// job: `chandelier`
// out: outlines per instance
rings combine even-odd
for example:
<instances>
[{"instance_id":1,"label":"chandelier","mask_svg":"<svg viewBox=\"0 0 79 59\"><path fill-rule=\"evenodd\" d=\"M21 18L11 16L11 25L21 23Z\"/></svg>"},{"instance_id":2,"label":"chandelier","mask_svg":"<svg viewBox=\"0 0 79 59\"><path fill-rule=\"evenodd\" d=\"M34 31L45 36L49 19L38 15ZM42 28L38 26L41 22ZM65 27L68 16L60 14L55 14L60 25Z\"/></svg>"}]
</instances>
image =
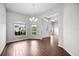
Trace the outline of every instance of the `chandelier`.
<instances>
[{"instance_id":1,"label":"chandelier","mask_svg":"<svg viewBox=\"0 0 79 59\"><path fill-rule=\"evenodd\" d=\"M39 19L37 17L33 16L29 18L29 21L34 22L35 22ZM32 5L33 10L35 10L35 6L36 6L34 2Z\"/></svg>"},{"instance_id":2,"label":"chandelier","mask_svg":"<svg viewBox=\"0 0 79 59\"><path fill-rule=\"evenodd\" d=\"M31 17L28 19L32 22L35 22L39 19L36 17Z\"/></svg>"}]
</instances>

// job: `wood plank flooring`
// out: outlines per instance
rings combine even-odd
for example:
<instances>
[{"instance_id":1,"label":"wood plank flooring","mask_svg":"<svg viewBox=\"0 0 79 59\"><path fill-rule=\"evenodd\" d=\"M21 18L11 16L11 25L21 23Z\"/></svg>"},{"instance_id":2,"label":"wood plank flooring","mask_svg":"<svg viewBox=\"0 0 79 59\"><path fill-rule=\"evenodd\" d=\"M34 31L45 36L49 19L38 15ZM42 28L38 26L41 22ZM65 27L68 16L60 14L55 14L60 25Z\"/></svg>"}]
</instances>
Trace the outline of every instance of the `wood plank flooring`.
<instances>
[{"instance_id":1,"label":"wood plank flooring","mask_svg":"<svg viewBox=\"0 0 79 59\"><path fill-rule=\"evenodd\" d=\"M45 38L41 40L29 39L27 39L23 41L20 41L12 43L7 44L2 54L2 56L70 56L70 54L69 54L62 48L57 46L58 43L57 42L54 38L53 41L53 43L50 42L50 38Z\"/></svg>"}]
</instances>

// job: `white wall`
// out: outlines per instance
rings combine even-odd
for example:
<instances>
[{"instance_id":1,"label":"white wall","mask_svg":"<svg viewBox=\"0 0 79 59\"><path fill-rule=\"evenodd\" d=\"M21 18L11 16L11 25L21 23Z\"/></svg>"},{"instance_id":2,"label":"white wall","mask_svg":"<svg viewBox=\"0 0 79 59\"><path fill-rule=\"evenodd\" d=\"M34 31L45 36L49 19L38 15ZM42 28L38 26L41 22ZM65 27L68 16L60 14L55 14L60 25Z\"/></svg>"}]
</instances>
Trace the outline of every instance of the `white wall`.
<instances>
[{"instance_id":1,"label":"white wall","mask_svg":"<svg viewBox=\"0 0 79 59\"><path fill-rule=\"evenodd\" d=\"M63 32L64 38L63 36L64 40L63 38L64 44L63 48L64 47L71 55L79 55L79 4L64 4L63 6L64 10L63 19L63 25L64 23L63 28L64 31Z\"/></svg>"},{"instance_id":2,"label":"white wall","mask_svg":"<svg viewBox=\"0 0 79 59\"><path fill-rule=\"evenodd\" d=\"M9 11L7 9L7 42L11 42L20 40L27 39L29 37L29 33L28 29L29 27L28 20L28 16L23 15L15 12ZM19 36L15 36L15 34L13 33L15 33L14 29L14 25L17 21L18 23L20 21L27 23L26 24L27 30L26 28L27 32L28 35Z\"/></svg>"},{"instance_id":3,"label":"white wall","mask_svg":"<svg viewBox=\"0 0 79 59\"><path fill-rule=\"evenodd\" d=\"M63 42L63 35L62 24L63 26L62 19L62 4L58 4L60 5L52 9L48 10L48 12L44 13L40 16L39 17L37 16L39 19L35 24L35 22L31 23L29 20L29 16L21 14L15 12L9 11L7 9L7 42L11 42L25 39L32 38L40 39L44 37L49 37L51 26L49 21L49 23L44 21L42 18L46 16L52 15L56 13L58 13L57 18L58 16L58 21L59 33L59 37L58 35L59 39L59 46L62 46ZM16 37L14 34L14 23L18 22L16 21L22 21L26 23L27 27L27 36ZM37 25L37 35L36 36L32 36L31 31L32 30L31 27L32 24ZM47 25L48 23L48 27L47 29Z\"/></svg>"},{"instance_id":4,"label":"white wall","mask_svg":"<svg viewBox=\"0 0 79 59\"><path fill-rule=\"evenodd\" d=\"M51 10L48 11L50 12L45 13L39 17L40 20L36 23L29 23L28 18L30 16L27 16L17 13L9 11L7 11L7 38L7 42L11 42L24 39L31 38L36 38L32 36L31 33L31 26L32 24L36 24L38 28L36 29L38 29L38 33L40 33L35 37L38 38L49 36L49 32L48 34L46 30L47 27L45 26L48 24L41 19L42 18L45 16L51 15L55 13L56 12L60 13L59 14L58 22L59 32L59 46L63 47L64 48L72 55L79 55L78 51L79 53L79 46L78 48L79 42L79 35L78 37L79 33L79 25L78 27L79 23L79 4L64 4L63 6L63 10L61 5L57 8L55 8ZM14 32L14 23L18 21L22 21L26 23L28 29L27 32L28 35L26 36L19 37L15 37ZM6 36L3 34L6 33L6 32L2 29L5 28L5 22L4 25L2 24L3 22L1 19L5 20L5 9L3 5L1 3L0 5L0 28L1 26L0 31L2 34L1 33L0 35L0 39L3 39L1 40L0 41L0 49L1 47L0 52L2 51L4 46L5 46L5 38L6 37L2 38L3 36L2 35ZM5 32L3 33L2 33L3 31Z\"/></svg>"},{"instance_id":5,"label":"white wall","mask_svg":"<svg viewBox=\"0 0 79 59\"><path fill-rule=\"evenodd\" d=\"M63 11L62 4L59 4L58 6L50 10L47 10L49 11L45 13L40 16L42 25L42 37L44 37L49 36L51 27L50 22L49 23L45 22L42 18L46 17L47 16L54 15L56 12L58 15L54 17L57 17L57 22L55 26L55 29L57 25L58 29L58 33L59 31L58 38L59 38L58 41L58 45L62 47L63 45ZM49 27L48 26L48 31L47 28L47 23Z\"/></svg>"},{"instance_id":6,"label":"white wall","mask_svg":"<svg viewBox=\"0 0 79 59\"><path fill-rule=\"evenodd\" d=\"M39 19L41 20L41 26L40 24L41 31L41 35L43 38L48 37L49 37L49 23L43 20L44 19ZM40 18L41 18L41 17L40 16Z\"/></svg>"},{"instance_id":7,"label":"white wall","mask_svg":"<svg viewBox=\"0 0 79 59\"><path fill-rule=\"evenodd\" d=\"M59 15L58 24L59 32L58 39L59 37L58 42L58 46L63 47L63 42L64 44L63 39L63 10L62 3L59 10L60 11Z\"/></svg>"},{"instance_id":8,"label":"white wall","mask_svg":"<svg viewBox=\"0 0 79 59\"><path fill-rule=\"evenodd\" d=\"M3 4L0 4L0 54L1 54L6 44L6 12L5 8Z\"/></svg>"},{"instance_id":9,"label":"white wall","mask_svg":"<svg viewBox=\"0 0 79 59\"><path fill-rule=\"evenodd\" d=\"M29 19L30 16L25 15L11 11L7 10L7 42L11 42L25 39L31 39L29 38L36 39L41 39L41 21L39 20L36 22L30 22ZM27 30L26 28L27 34L28 35L19 36L15 36L14 31L14 24L19 21L20 21L27 23L26 24L26 26ZM32 36L32 32L31 34L32 30L32 25L37 25L37 35L36 36ZM38 18L39 18L39 17L38 16Z\"/></svg>"},{"instance_id":10,"label":"white wall","mask_svg":"<svg viewBox=\"0 0 79 59\"><path fill-rule=\"evenodd\" d=\"M29 34L30 32L29 38L34 39L42 39L42 34L41 36L42 32L41 34L42 29L41 26L41 21L38 16L35 16L39 19L35 22L31 22L29 21L28 25L29 23ZM33 35L32 34L32 25L36 25L36 29L37 27L36 31L37 31L35 36ZM43 29L43 31L44 31L44 30Z\"/></svg>"},{"instance_id":11,"label":"white wall","mask_svg":"<svg viewBox=\"0 0 79 59\"><path fill-rule=\"evenodd\" d=\"M42 34L42 37L49 37L50 35L51 26L50 21L48 22L45 21L44 18L45 17L52 15L58 11L58 9L57 11L58 7L51 9L39 16L39 17L41 21Z\"/></svg>"}]
</instances>

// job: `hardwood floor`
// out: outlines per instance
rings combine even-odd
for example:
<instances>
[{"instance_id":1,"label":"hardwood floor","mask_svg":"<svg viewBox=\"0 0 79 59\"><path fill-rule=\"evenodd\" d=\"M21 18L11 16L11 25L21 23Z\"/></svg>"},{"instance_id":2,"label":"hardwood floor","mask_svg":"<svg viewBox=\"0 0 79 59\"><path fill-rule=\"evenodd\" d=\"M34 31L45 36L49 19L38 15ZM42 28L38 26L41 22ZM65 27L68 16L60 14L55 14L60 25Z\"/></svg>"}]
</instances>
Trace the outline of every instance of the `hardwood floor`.
<instances>
[{"instance_id":1,"label":"hardwood floor","mask_svg":"<svg viewBox=\"0 0 79 59\"><path fill-rule=\"evenodd\" d=\"M58 42L57 44L57 40L54 39L52 44L50 41L50 38L45 38L41 40L36 40L30 39L22 41L11 43L7 44L2 54L2 56L71 56L62 48L57 46Z\"/></svg>"}]
</instances>

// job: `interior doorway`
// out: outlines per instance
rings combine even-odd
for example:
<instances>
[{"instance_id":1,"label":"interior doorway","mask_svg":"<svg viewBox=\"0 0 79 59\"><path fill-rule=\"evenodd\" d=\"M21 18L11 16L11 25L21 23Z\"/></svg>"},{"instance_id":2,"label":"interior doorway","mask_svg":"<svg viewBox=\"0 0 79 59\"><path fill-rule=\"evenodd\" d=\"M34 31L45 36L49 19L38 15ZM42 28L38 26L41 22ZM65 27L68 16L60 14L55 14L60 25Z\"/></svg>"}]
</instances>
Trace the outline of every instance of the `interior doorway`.
<instances>
[{"instance_id":1,"label":"interior doorway","mask_svg":"<svg viewBox=\"0 0 79 59\"><path fill-rule=\"evenodd\" d=\"M55 13L56 16L51 15L53 16L48 15L50 16L45 16L43 19L45 23L46 21L45 25L46 23L46 32L49 34L47 34L50 38L50 45L52 46L56 45L54 46L58 46L58 37L59 33L58 22L58 13ZM43 22L43 24L44 24L44 23Z\"/></svg>"},{"instance_id":2,"label":"interior doorway","mask_svg":"<svg viewBox=\"0 0 79 59\"><path fill-rule=\"evenodd\" d=\"M50 37L50 42L51 46L55 46L53 45L58 46L58 35L59 31L58 26L58 21L51 21L50 24L51 24Z\"/></svg>"}]
</instances>

